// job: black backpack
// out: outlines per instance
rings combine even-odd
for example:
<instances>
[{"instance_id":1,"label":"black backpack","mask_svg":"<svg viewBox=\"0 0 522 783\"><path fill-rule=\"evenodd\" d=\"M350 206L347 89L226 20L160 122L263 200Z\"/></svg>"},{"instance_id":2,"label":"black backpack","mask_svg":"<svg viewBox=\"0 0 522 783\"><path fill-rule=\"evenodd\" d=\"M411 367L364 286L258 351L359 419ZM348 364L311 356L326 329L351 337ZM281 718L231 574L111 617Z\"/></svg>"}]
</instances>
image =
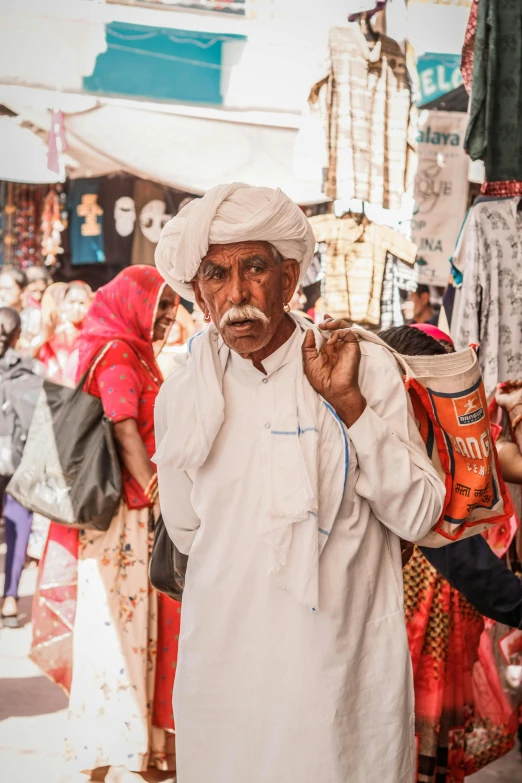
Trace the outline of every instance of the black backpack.
<instances>
[{"instance_id":1,"label":"black backpack","mask_svg":"<svg viewBox=\"0 0 522 783\"><path fill-rule=\"evenodd\" d=\"M0 361L0 476L9 477L13 475L21 460L29 429L39 395L42 388L43 379L34 372L34 364L33 360L23 358L14 350L8 349Z\"/></svg>"}]
</instances>

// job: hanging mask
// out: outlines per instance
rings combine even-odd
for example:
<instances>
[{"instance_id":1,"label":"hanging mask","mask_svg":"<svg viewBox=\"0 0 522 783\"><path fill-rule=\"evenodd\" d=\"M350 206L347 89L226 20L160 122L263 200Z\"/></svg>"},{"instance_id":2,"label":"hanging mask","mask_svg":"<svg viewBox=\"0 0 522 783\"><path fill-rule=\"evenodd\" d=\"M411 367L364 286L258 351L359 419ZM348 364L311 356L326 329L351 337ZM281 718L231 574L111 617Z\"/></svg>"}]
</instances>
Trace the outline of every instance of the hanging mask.
<instances>
[{"instance_id":1,"label":"hanging mask","mask_svg":"<svg viewBox=\"0 0 522 783\"><path fill-rule=\"evenodd\" d=\"M170 220L172 216L166 213L166 203L155 198L143 206L139 217L140 227L143 234L152 244L157 244L160 238L161 231L165 224Z\"/></svg>"},{"instance_id":2,"label":"hanging mask","mask_svg":"<svg viewBox=\"0 0 522 783\"><path fill-rule=\"evenodd\" d=\"M136 212L134 199L128 196L122 196L116 200L114 207L114 216L116 232L122 237L130 236L133 232L136 218Z\"/></svg>"}]
</instances>

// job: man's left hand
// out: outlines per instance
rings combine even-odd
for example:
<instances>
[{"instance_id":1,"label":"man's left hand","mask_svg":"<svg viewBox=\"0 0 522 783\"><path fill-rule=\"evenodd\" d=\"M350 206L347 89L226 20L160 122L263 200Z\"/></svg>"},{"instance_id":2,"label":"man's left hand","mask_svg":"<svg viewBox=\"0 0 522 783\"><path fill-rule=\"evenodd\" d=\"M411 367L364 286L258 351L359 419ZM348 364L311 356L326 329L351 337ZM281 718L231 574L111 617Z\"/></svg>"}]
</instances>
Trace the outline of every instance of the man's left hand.
<instances>
[{"instance_id":1,"label":"man's left hand","mask_svg":"<svg viewBox=\"0 0 522 783\"><path fill-rule=\"evenodd\" d=\"M328 340L317 351L313 329L307 332L303 345L303 356L305 373L311 385L336 411L349 428L355 423L366 407L366 402L360 390L358 381L361 352L356 334L341 321L329 321L320 327L332 332Z\"/></svg>"}]
</instances>

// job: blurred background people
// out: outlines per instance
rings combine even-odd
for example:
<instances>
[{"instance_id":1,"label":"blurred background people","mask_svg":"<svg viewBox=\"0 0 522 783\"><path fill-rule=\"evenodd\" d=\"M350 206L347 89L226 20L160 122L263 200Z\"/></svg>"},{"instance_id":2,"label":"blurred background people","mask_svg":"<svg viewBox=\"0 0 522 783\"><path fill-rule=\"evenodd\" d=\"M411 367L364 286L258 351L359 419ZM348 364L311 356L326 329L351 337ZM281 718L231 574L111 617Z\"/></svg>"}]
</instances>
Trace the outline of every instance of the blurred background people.
<instances>
[{"instance_id":1,"label":"blurred background people","mask_svg":"<svg viewBox=\"0 0 522 783\"><path fill-rule=\"evenodd\" d=\"M34 266L28 268L26 274L28 282L25 292L25 306L40 306L44 294L46 290L52 282L51 276L47 268L43 266Z\"/></svg>"},{"instance_id":2,"label":"blurred background people","mask_svg":"<svg viewBox=\"0 0 522 783\"><path fill-rule=\"evenodd\" d=\"M303 291L303 286L299 285L294 293L292 298L289 303L291 311L303 311L307 300L306 296Z\"/></svg>"},{"instance_id":3,"label":"blurred background people","mask_svg":"<svg viewBox=\"0 0 522 783\"><path fill-rule=\"evenodd\" d=\"M32 659L70 694L66 742L67 780L88 780L93 770L110 766L107 783L147 780L149 766L164 771L175 769L174 726L171 703L179 629L179 604L162 595L158 596L147 581L153 520L159 513L155 467L150 459L155 449L153 407L162 380L152 345L162 345L174 321L179 300L154 267L136 265L120 273L112 282L98 290L84 324L79 344L78 376L92 368L85 390L101 399L106 415L112 420L123 471L123 494L121 506L106 533L88 530L75 531L52 523L40 568L38 592L35 601Z\"/></svg>"},{"instance_id":4,"label":"blurred background people","mask_svg":"<svg viewBox=\"0 0 522 783\"><path fill-rule=\"evenodd\" d=\"M6 307L10 307L21 313L23 306L23 296L28 284L28 279L25 273L21 270L11 267L4 267L0 273L0 306Z\"/></svg>"},{"instance_id":5,"label":"blurred background people","mask_svg":"<svg viewBox=\"0 0 522 783\"><path fill-rule=\"evenodd\" d=\"M23 309L21 313L22 327L22 343L21 347L25 348L39 335L41 327L41 302L46 290L52 281L49 273L46 267L38 266L28 267L26 274L28 283L22 294Z\"/></svg>"},{"instance_id":6,"label":"blurred background people","mask_svg":"<svg viewBox=\"0 0 522 783\"><path fill-rule=\"evenodd\" d=\"M204 320L204 315L203 313L197 304L193 304L193 309L191 315L194 325L195 329L194 333L198 333L207 326Z\"/></svg>"},{"instance_id":7,"label":"blurred background people","mask_svg":"<svg viewBox=\"0 0 522 783\"><path fill-rule=\"evenodd\" d=\"M15 349L21 330L21 321L19 313L14 308L0 307L0 485L4 496L3 511L6 545L4 597L1 613L3 625L12 628L18 627L18 588L25 560L28 541L31 530L32 514L4 491L11 476L21 460L25 442L41 385L41 378L34 372L34 362L21 356Z\"/></svg>"},{"instance_id":8,"label":"blurred background people","mask_svg":"<svg viewBox=\"0 0 522 783\"><path fill-rule=\"evenodd\" d=\"M410 305L405 312L406 320L412 320L413 323L425 323L437 325L439 313L433 305L431 301L431 294L429 285L419 284L415 292L411 292L409 298Z\"/></svg>"},{"instance_id":9,"label":"blurred background people","mask_svg":"<svg viewBox=\"0 0 522 783\"><path fill-rule=\"evenodd\" d=\"M70 386L74 385L78 360L78 342L81 334L82 328L92 301L93 293L90 287L82 281L74 281L62 288L54 289L59 303L54 310L51 304L49 313L42 314L42 320L44 324L43 343L37 352L37 357L44 366L46 377L54 382ZM55 286L65 285L59 283Z\"/></svg>"}]
</instances>

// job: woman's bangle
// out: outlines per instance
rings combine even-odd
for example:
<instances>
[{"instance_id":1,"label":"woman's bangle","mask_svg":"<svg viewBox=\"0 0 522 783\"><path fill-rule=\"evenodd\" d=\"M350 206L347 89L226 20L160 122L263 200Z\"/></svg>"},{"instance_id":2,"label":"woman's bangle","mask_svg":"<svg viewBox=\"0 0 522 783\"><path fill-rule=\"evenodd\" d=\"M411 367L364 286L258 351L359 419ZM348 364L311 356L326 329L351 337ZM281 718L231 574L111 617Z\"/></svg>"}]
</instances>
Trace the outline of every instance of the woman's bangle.
<instances>
[{"instance_id":1,"label":"woman's bangle","mask_svg":"<svg viewBox=\"0 0 522 783\"><path fill-rule=\"evenodd\" d=\"M518 415L510 422L511 426L511 428L514 432L518 425L522 420L522 413Z\"/></svg>"},{"instance_id":2,"label":"woman's bangle","mask_svg":"<svg viewBox=\"0 0 522 783\"><path fill-rule=\"evenodd\" d=\"M158 487L158 477L156 472L151 478L147 486L144 491L144 493L148 501L153 505L157 499L159 490Z\"/></svg>"}]
</instances>

